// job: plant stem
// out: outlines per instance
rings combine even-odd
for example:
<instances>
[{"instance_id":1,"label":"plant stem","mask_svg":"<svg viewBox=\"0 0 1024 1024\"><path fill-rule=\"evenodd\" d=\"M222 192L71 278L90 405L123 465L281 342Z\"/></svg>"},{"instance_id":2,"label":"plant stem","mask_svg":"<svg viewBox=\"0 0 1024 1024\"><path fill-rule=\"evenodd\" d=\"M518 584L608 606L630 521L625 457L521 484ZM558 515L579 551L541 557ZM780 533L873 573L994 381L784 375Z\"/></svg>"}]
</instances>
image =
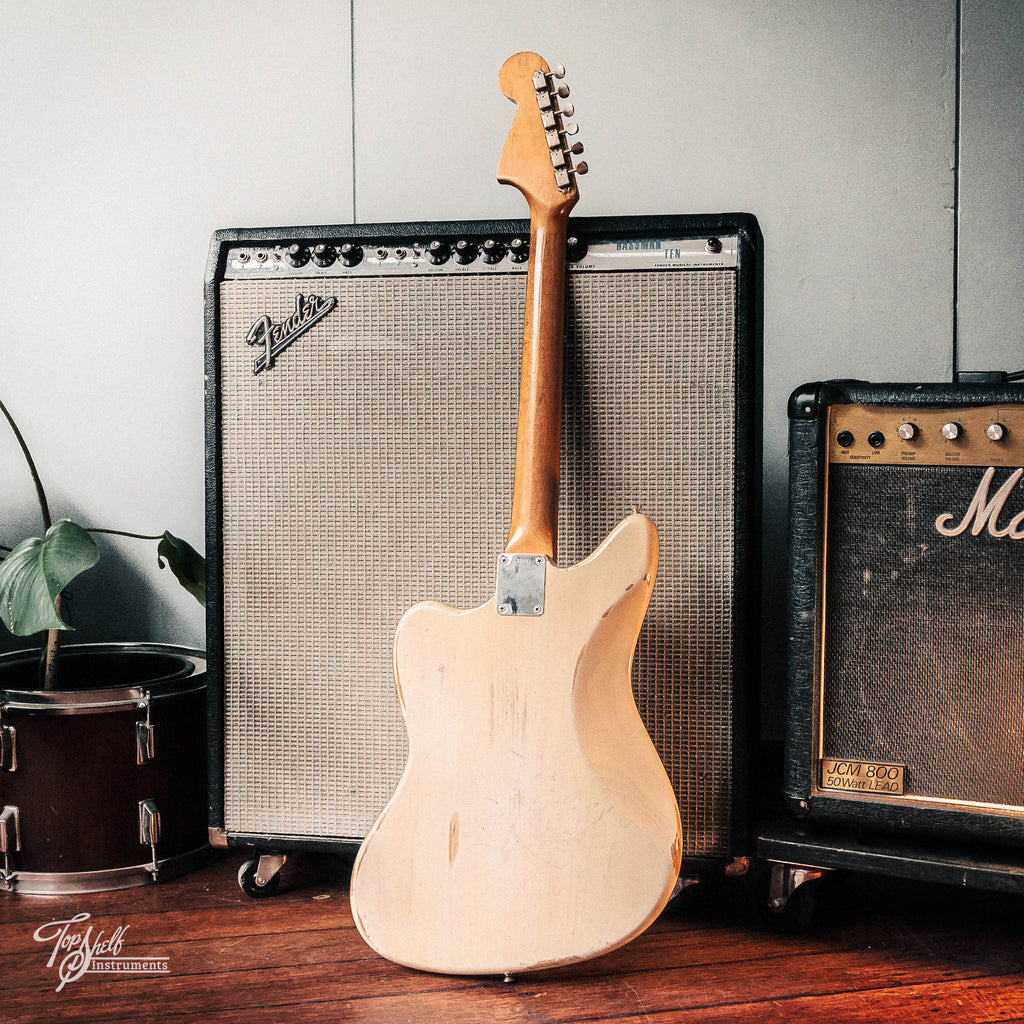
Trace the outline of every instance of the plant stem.
<instances>
[{"instance_id":1,"label":"plant stem","mask_svg":"<svg viewBox=\"0 0 1024 1024\"><path fill-rule=\"evenodd\" d=\"M60 642L60 630L52 629L47 632L47 641L41 667L43 676L42 685L43 690L55 690L57 685L58 653ZM58 616L62 614L63 595L58 593L54 603Z\"/></svg>"},{"instance_id":2,"label":"plant stem","mask_svg":"<svg viewBox=\"0 0 1024 1024\"><path fill-rule=\"evenodd\" d=\"M0 399L0 410L7 420L20 446L30 472L36 491L45 533L52 527L52 521L44 488L33 458L25 440L16 422L4 403ZM42 677L44 689L52 689L56 687L57 657L60 641L60 630L48 630L47 642L43 650L40 665L40 673ZM60 595L55 603L59 616Z\"/></svg>"},{"instance_id":3,"label":"plant stem","mask_svg":"<svg viewBox=\"0 0 1024 1024\"><path fill-rule=\"evenodd\" d=\"M49 530L52 524L48 503L44 489L31 454L22 434L11 414L4 403L0 399L0 409L10 425L20 446L26 461L35 486L43 522L44 530Z\"/></svg>"}]
</instances>

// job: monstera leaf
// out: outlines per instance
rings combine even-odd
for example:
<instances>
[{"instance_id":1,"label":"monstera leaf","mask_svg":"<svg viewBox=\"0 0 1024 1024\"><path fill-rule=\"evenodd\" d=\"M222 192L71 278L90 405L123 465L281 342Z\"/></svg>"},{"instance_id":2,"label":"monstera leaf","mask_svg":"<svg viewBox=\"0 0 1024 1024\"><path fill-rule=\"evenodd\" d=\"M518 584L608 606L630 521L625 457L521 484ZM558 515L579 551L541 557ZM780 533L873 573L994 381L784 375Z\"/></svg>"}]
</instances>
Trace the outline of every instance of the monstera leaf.
<instances>
[{"instance_id":1,"label":"monstera leaf","mask_svg":"<svg viewBox=\"0 0 1024 1024\"><path fill-rule=\"evenodd\" d=\"M187 592L193 595L201 605L205 606L206 595L205 572L205 560L194 548L185 541L165 531L157 546L158 562L161 568L168 567Z\"/></svg>"},{"instance_id":2,"label":"monstera leaf","mask_svg":"<svg viewBox=\"0 0 1024 1024\"><path fill-rule=\"evenodd\" d=\"M81 573L95 565L99 557L96 545L86 531L66 518L50 527L43 538L29 538L17 545L0 564L0 617L13 635L26 636L45 630L56 629L67 630L72 628L61 618L56 609L56 599L63 589Z\"/></svg>"}]
</instances>

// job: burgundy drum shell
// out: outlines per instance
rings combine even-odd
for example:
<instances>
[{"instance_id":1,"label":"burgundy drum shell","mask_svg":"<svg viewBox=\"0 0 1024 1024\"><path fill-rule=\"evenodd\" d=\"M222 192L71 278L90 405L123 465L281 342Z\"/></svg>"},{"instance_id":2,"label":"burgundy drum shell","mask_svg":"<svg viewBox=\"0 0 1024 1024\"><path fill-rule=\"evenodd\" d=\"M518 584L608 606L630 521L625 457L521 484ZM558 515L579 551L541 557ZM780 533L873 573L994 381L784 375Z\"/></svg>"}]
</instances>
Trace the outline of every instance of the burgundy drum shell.
<instances>
[{"instance_id":1,"label":"burgundy drum shell","mask_svg":"<svg viewBox=\"0 0 1024 1024\"><path fill-rule=\"evenodd\" d=\"M159 862L194 851L206 845L206 727L205 662L196 672L192 660L176 658L170 673L152 684L107 689L25 693L0 689L3 725L15 729L16 770L0 770L0 805L19 808L17 866L22 872L55 873L102 871L147 864L154 860L151 846L140 842L139 802L152 799L160 814L160 837L155 850ZM155 757L139 765L135 724L148 720L145 693L149 692L148 717L155 736ZM84 708L92 699L115 706ZM23 706L39 698L40 707Z\"/></svg>"}]
</instances>

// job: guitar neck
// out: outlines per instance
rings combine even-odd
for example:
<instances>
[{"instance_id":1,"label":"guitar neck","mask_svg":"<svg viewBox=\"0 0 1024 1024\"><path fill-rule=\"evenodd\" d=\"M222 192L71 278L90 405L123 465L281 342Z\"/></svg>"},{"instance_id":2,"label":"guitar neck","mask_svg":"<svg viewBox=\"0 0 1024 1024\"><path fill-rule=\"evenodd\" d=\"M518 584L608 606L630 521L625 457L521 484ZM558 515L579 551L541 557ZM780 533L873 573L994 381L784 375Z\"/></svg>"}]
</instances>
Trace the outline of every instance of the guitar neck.
<instances>
[{"instance_id":1,"label":"guitar neck","mask_svg":"<svg viewBox=\"0 0 1024 1024\"><path fill-rule=\"evenodd\" d=\"M531 207L531 233L518 416L516 463L510 528L505 551L512 553L536 553L556 558L560 463L567 223L569 210L575 200L574 196L562 204L541 209Z\"/></svg>"}]
</instances>

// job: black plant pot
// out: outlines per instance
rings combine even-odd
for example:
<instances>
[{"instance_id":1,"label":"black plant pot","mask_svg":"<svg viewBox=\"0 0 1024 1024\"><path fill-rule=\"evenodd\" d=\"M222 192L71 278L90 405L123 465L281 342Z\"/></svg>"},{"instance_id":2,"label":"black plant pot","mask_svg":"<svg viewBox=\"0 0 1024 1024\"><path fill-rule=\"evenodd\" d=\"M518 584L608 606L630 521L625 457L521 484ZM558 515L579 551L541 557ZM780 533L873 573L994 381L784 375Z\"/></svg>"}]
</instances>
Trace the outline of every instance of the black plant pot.
<instances>
[{"instance_id":1,"label":"black plant pot","mask_svg":"<svg viewBox=\"0 0 1024 1024\"><path fill-rule=\"evenodd\" d=\"M91 892L147 885L197 867L208 859L206 808L206 663L202 652L174 646L150 644L69 645L61 648L58 690L39 690L37 650L0 655L0 888L27 894Z\"/></svg>"}]
</instances>

